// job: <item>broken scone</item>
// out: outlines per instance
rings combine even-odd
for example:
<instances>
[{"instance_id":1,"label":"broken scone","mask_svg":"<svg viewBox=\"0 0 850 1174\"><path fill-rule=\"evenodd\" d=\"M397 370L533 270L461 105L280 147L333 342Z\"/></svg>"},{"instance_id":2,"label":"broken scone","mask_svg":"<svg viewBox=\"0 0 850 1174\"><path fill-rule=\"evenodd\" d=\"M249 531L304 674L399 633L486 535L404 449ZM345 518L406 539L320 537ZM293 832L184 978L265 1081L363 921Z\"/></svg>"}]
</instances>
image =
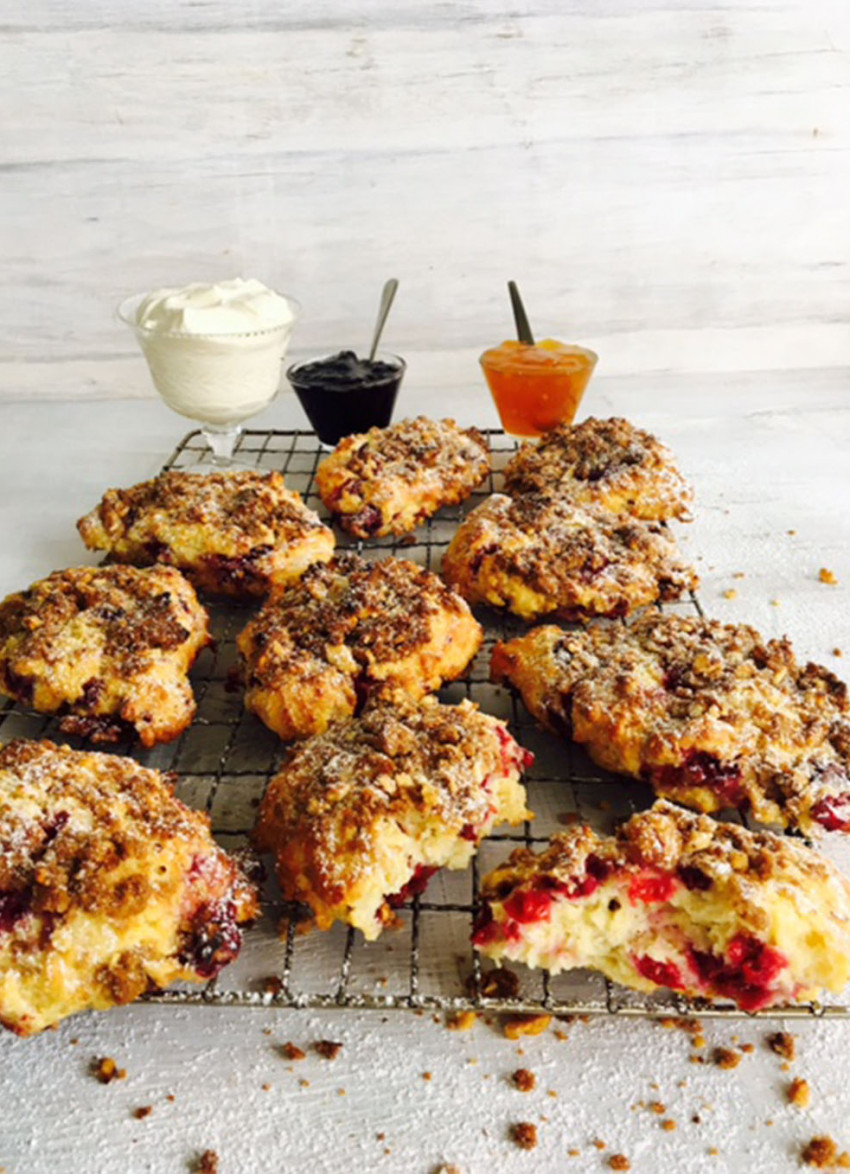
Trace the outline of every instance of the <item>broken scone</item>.
<instances>
[{"instance_id":1,"label":"broken scone","mask_svg":"<svg viewBox=\"0 0 850 1174\"><path fill-rule=\"evenodd\" d=\"M593 616L622 617L647 604L675 599L698 584L696 572L684 562L671 535L662 525L613 514L594 506L581 507L568 500L537 495L515 499L495 493L464 518L443 558L442 573L447 583L470 603L484 603L510 612L527 621L550 615L576 622Z\"/></svg>"},{"instance_id":2,"label":"broken scone","mask_svg":"<svg viewBox=\"0 0 850 1174\"><path fill-rule=\"evenodd\" d=\"M465 603L432 572L407 560L388 559L372 564L351 553L309 569L300 583L271 597L238 637L246 687L245 704L282 738L289 739L322 732L330 722L355 714L370 697L396 701L406 696L419 697L462 674L479 649L484 634Z\"/></svg>"},{"instance_id":3,"label":"broken scone","mask_svg":"<svg viewBox=\"0 0 850 1174\"><path fill-rule=\"evenodd\" d=\"M765 641L752 627L690 617L649 614L626 626L595 627L583 632L566 632L554 626L542 626L517 639L494 646L490 678L515 685L530 713L546 728L582 744L602 768L648 781L657 793L707 813L733 807L749 811L762 823L777 823L809 833L825 829L850 831L850 727L846 686L827 669L814 664L798 664L788 639Z\"/></svg>"},{"instance_id":4,"label":"broken scone","mask_svg":"<svg viewBox=\"0 0 850 1174\"><path fill-rule=\"evenodd\" d=\"M407 534L443 507L461 502L487 477L491 467L487 442L476 429L462 429L452 420L434 421L422 416L383 428L374 427L366 433L347 436L319 466L315 478L321 499L341 528L359 539Z\"/></svg>"},{"instance_id":5,"label":"broken scone","mask_svg":"<svg viewBox=\"0 0 850 1174\"><path fill-rule=\"evenodd\" d=\"M187 674L200 650L210 643L207 613L198 601L194 588L175 568L162 566L147 568L110 566L75 568L57 572L0 602L0 692L42 713L62 715L61 731L105 743L136 737L146 747L174 739L191 723L197 707Z\"/></svg>"},{"instance_id":6,"label":"broken scone","mask_svg":"<svg viewBox=\"0 0 850 1174\"><path fill-rule=\"evenodd\" d=\"M503 471L505 491L513 497L539 493L566 498L578 505L598 506L614 513L627 514L646 520L689 519L689 508L693 495L690 487L678 470L671 452L653 436L621 418L599 419L591 417L576 425L562 424L544 435L537 445L524 444Z\"/></svg>"},{"instance_id":7,"label":"broken scone","mask_svg":"<svg viewBox=\"0 0 850 1174\"><path fill-rule=\"evenodd\" d=\"M417 703L370 707L360 718L335 723L326 732L295 746L279 774L272 780L261 805L256 833L257 847L275 854L278 876L285 898L308 905L319 929L340 920L358 928L371 941L394 916L391 908L421 891L437 868L466 868L481 839L499 822L518 823L530 817L519 775L531 756L513 740L502 721L479 712L470 702L448 707L429 697Z\"/></svg>"},{"instance_id":8,"label":"broken scone","mask_svg":"<svg viewBox=\"0 0 850 1174\"><path fill-rule=\"evenodd\" d=\"M178 980L207 981L239 953L242 925L257 914L257 894L235 863L211 839L208 817L188 809L174 797L167 777L128 758L20 740L0 749L0 1022L18 1035L29 1036L80 1010L111 1008Z\"/></svg>"},{"instance_id":9,"label":"broken scone","mask_svg":"<svg viewBox=\"0 0 850 1174\"><path fill-rule=\"evenodd\" d=\"M840 991L850 979L850 884L830 861L796 841L770 833L756 833L689 812L661 799L652 809L634 816L613 836L600 836L585 825L555 835L541 855L522 848L485 877L473 942L481 952L498 961L518 961L556 973L578 967L596 969L614 981L645 992L664 987L692 997L731 1000L745 1012L814 999L824 990Z\"/></svg>"},{"instance_id":10,"label":"broken scone","mask_svg":"<svg viewBox=\"0 0 850 1174\"><path fill-rule=\"evenodd\" d=\"M127 489L109 489L98 506L77 523L80 533L89 549L108 551L111 561L141 566L161 563L177 566L202 593L247 600L266 595L273 587L295 582L309 565L330 559L336 541L333 534L303 502L299 494L285 487L282 475L278 471L243 470L204 474L173 470Z\"/></svg>"}]
</instances>

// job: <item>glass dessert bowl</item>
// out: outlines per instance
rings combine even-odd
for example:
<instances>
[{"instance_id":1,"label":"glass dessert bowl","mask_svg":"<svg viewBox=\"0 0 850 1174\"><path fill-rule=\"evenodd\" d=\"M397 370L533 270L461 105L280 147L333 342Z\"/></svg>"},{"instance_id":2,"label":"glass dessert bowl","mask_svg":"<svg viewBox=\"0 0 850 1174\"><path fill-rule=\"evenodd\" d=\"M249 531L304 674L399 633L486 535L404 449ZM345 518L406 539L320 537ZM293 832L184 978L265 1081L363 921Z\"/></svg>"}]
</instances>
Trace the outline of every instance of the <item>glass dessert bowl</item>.
<instances>
[{"instance_id":1,"label":"glass dessert bowl","mask_svg":"<svg viewBox=\"0 0 850 1174\"><path fill-rule=\"evenodd\" d=\"M373 426L386 427L391 420L399 388L406 369L404 358L387 352L378 352L371 358L359 358L354 351L342 351L335 354L307 360L289 367L286 375L322 445L335 447L344 436L365 432Z\"/></svg>"},{"instance_id":2,"label":"glass dessert bowl","mask_svg":"<svg viewBox=\"0 0 850 1174\"><path fill-rule=\"evenodd\" d=\"M279 392L281 367L301 306L288 295L277 293L255 280L235 279L213 284L196 283L180 288L168 288L128 297L118 306L118 317L132 330L146 359L155 388L165 403L178 414L198 422L212 454L205 465L218 470L238 467L232 456L244 421L264 410Z\"/></svg>"}]
</instances>

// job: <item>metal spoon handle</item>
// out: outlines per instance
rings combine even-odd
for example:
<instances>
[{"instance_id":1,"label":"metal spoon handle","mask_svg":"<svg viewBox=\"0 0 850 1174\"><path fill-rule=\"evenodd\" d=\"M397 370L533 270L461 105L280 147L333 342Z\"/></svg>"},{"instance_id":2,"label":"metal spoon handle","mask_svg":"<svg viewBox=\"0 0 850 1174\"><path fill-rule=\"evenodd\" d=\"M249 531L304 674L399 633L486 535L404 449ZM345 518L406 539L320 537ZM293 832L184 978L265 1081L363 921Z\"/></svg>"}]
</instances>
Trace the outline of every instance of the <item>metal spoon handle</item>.
<instances>
[{"instance_id":1,"label":"metal spoon handle","mask_svg":"<svg viewBox=\"0 0 850 1174\"><path fill-rule=\"evenodd\" d=\"M534 346L534 339L516 282L508 281L508 287L517 330L518 341Z\"/></svg>"},{"instance_id":2,"label":"metal spoon handle","mask_svg":"<svg viewBox=\"0 0 850 1174\"><path fill-rule=\"evenodd\" d=\"M397 279L393 278L387 280L383 288L370 351L368 356L369 362L374 359L387 318L398 288L399 283Z\"/></svg>"}]
</instances>

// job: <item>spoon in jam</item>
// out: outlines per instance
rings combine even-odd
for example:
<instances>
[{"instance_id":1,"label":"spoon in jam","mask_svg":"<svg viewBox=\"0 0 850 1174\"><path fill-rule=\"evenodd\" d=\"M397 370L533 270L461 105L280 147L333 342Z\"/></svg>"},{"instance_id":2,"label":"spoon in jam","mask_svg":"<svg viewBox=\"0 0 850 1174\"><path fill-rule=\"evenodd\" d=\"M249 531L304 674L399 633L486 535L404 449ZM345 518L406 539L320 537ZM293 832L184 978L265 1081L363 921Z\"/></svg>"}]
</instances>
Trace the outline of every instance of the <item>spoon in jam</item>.
<instances>
[{"instance_id":1,"label":"spoon in jam","mask_svg":"<svg viewBox=\"0 0 850 1174\"><path fill-rule=\"evenodd\" d=\"M535 342L526 313L516 282L512 280L507 283L516 326L518 341L524 344L533 346Z\"/></svg>"},{"instance_id":2,"label":"spoon in jam","mask_svg":"<svg viewBox=\"0 0 850 1174\"><path fill-rule=\"evenodd\" d=\"M392 278L387 280L383 288L376 322L371 345L368 356L368 362L374 360L387 318L398 288L399 283L397 279Z\"/></svg>"}]
</instances>

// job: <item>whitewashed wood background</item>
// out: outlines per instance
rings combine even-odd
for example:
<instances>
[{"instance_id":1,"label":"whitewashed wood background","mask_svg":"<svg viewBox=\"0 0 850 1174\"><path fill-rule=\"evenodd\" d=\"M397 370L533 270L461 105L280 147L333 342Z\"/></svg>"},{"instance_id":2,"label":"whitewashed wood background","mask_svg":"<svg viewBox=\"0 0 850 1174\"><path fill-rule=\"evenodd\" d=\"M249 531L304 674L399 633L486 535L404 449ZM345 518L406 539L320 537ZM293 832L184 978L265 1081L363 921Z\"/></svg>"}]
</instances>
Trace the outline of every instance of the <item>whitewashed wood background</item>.
<instances>
[{"instance_id":1,"label":"whitewashed wood background","mask_svg":"<svg viewBox=\"0 0 850 1174\"><path fill-rule=\"evenodd\" d=\"M120 296L139 289L239 273L258 276L304 302L295 353L365 344L383 278L396 274L402 285L385 342L418 362L421 377L443 386L477 381L476 353L510 332L505 279L520 281L536 331L590 344L601 352L600 374L830 367L850 362L850 0L461 0L315 0L294 3L229 0L0 0L0 397L151 395L144 365L112 311Z\"/></svg>"}]
</instances>

